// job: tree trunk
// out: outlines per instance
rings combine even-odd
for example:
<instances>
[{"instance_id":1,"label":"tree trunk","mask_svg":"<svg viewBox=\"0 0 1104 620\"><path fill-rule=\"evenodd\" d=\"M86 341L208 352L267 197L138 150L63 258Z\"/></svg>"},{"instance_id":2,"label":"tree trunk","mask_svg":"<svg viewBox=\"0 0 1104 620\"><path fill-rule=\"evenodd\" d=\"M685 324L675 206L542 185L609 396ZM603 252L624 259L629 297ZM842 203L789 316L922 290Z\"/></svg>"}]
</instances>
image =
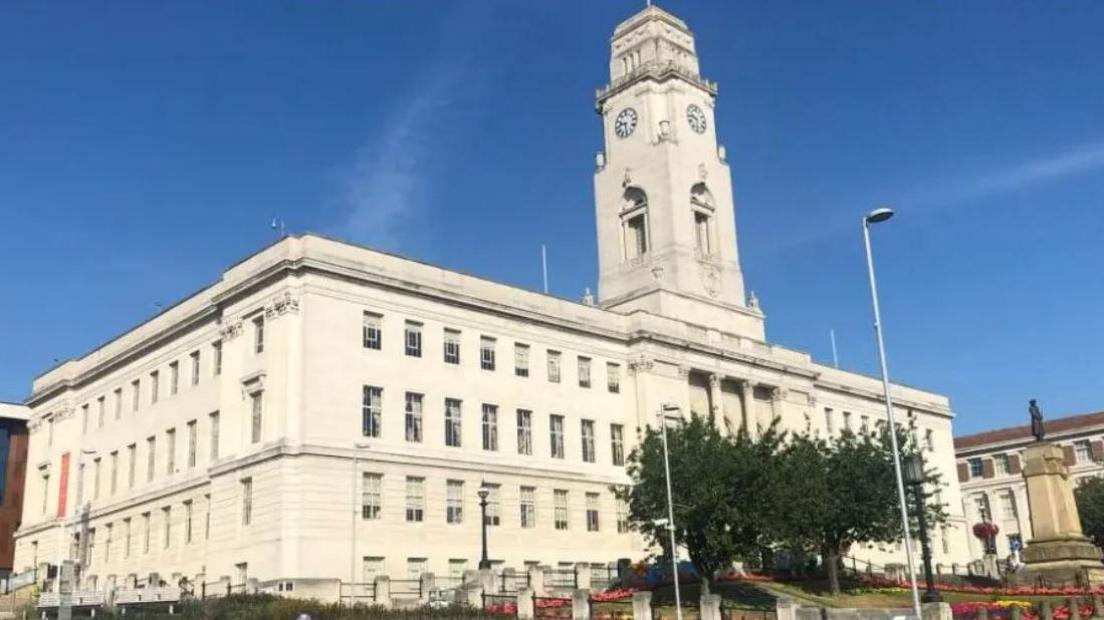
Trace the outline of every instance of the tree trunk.
<instances>
[{"instance_id":1,"label":"tree trunk","mask_svg":"<svg viewBox=\"0 0 1104 620\"><path fill-rule=\"evenodd\" d=\"M823 549L822 553L824 562L826 566L830 591L833 596L837 596L841 594L839 571L839 548L835 545L826 545Z\"/></svg>"}]
</instances>

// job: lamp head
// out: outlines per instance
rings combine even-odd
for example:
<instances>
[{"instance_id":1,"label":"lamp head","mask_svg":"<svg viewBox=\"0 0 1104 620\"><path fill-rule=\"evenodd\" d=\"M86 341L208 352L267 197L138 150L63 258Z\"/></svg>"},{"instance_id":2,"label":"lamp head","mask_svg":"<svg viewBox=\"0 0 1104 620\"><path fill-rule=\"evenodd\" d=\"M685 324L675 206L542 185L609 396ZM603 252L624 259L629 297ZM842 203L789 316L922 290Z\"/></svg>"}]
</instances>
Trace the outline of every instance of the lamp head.
<instances>
[{"instance_id":1,"label":"lamp head","mask_svg":"<svg viewBox=\"0 0 1104 620\"><path fill-rule=\"evenodd\" d=\"M919 453L912 453L903 457L903 465L905 482L911 485L921 485L925 480L923 458Z\"/></svg>"},{"instance_id":2,"label":"lamp head","mask_svg":"<svg viewBox=\"0 0 1104 620\"><path fill-rule=\"evenodd\" d=\"M872 211L865 216L865 222L869 224L874 224L883 222L893 217L894 213L892 209L885 207L880 207Z\"/></svg>"},{"instance_id":3,"label":"lamp head","mask_svg":"<svg viewBox=\"0 0 1104 620\"><path fill-rule=\"evenodd\" d=\"M488 497L489 493L489 488L485 485L481 485L477 492L478 497L482 500L484 500Z\"/></svg>"}]
</instances>

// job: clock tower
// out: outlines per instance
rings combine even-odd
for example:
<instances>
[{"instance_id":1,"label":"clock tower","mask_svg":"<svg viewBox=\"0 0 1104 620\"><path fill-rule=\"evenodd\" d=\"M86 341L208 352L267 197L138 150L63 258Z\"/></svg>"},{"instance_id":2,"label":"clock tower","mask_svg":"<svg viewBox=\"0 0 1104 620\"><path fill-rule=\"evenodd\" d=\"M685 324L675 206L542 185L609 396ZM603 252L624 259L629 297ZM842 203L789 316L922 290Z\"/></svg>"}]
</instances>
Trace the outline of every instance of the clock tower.
<instances>
[{"instance_id":1,"label":"clock tower","mask_svg":"<svg viewBox=\"0 0 1104 620\"><path fill-rule=\"evenodd\" d=\"M597 92L597 111L603 120L605 150L598 154L595 184L599 263L599 302L603 307L620 312L641 310L761 340L764 336L763 317L754 300L747 302L739 261L730 174L723 147L718 145L715 130L716 85L701 77L692 33L683 21L653 4L616 26L611 43L610 84Z\"/></svg>"}]
</instances>

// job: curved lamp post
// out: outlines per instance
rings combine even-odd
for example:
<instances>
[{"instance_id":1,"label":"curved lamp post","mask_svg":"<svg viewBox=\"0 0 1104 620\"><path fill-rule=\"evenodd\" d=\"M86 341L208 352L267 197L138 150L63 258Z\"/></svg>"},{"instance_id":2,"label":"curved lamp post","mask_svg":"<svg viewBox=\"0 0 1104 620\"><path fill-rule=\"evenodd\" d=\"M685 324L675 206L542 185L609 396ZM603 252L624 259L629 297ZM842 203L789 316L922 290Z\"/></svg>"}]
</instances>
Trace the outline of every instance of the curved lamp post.
<instances>
[{"instance_id":1,"label":"curved lamp post","mask_svg":"<svg viewBox=\"0 0 1104 620\"><path fill-rule=\"evenodd\" d=\"M917 619L921 618L921 607L913 555L904 482L902 474L901 457L897 440L895 421L890 391L890 387L880 313L875 273L870 238L870 225L887 221L895 215L891 209L883 207L874 210L863 217L862 223L874 319L874 327L877 341L883 387L888 429L890 436L904 539L905 552L910 579L914 610Z\"/></svg>"}]
</instances>

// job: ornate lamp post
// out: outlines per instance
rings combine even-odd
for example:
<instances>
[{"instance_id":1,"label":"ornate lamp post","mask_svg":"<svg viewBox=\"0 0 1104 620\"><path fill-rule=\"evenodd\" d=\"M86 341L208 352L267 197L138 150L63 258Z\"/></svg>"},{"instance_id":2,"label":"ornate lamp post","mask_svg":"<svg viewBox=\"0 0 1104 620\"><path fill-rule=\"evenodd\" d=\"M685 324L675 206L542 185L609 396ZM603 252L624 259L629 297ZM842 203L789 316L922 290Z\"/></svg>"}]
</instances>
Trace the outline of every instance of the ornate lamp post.
<instances>
[{"instance_id":1,"label":"ornate lamp post","mask_svg":"<svg viewBox=\"0 0 1104 620\"><path fill-rule=\"evenodd\" d=\"M487 531L487 498L489 494L489 490L485 485L481 485L477 493L480 500L482 537L482 551L480 560L478 566L480 570L491 568L491 564L488 558Z\"/></svg>"},{"instance_id":2,"label":"ornate lamp post","mask_svg":"<svg viewBox=\"0 0 1104 620\"><path fill-rule=\"evenodd\" d=\"M918 520L922 559L925 574L926 590L921 597L922 603L941 602L941 597L935 587L932 568L930 543L925 506L925 495L923 487L925 476L923 459L920 453L914 453L904 457L905 480L912 487L915 504L915 510Z\"/></svg>"}]
</instances>

